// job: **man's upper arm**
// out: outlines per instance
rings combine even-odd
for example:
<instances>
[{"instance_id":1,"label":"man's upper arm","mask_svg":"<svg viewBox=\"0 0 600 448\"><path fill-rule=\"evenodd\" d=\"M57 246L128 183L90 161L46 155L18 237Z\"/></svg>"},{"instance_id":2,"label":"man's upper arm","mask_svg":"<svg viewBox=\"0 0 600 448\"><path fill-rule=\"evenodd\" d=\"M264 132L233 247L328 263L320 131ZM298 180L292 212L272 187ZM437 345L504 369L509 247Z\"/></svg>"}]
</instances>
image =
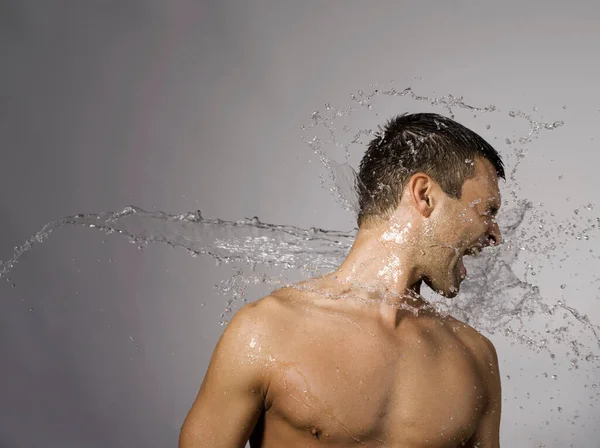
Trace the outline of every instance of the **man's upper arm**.
<instances>
[{"instance_id":1,"label":"man's upper arm","mask_svg":"<svg viewBox=\"0 0 600 448\"><path fill-rule=\"evenodd\" d=\"M472 446L479 448L500 448L500 442L501 398L501 382L497 354L493 345L489 340L484 339L487 350L485 356L483 356L483 375L488 393L488 399L485 410L478 425L476 432L472 440Z\"/></svg>"},{"instance_id":2,"label":"man's upper arm","mask_svg":"<svg viewBox=\"0 0 600 448\"><path fill-rule=\"evenodd\" d=\"M256 311L256 304L250 304L238 311L226 328L214 351L206 374L197 397L183 424L179 440L179 448L222 447L244 447L263 409L263 399L266 393L268 364L264 354L269 352L265 346L264 321L259 320Z\"/></svg>"}]
</instances>

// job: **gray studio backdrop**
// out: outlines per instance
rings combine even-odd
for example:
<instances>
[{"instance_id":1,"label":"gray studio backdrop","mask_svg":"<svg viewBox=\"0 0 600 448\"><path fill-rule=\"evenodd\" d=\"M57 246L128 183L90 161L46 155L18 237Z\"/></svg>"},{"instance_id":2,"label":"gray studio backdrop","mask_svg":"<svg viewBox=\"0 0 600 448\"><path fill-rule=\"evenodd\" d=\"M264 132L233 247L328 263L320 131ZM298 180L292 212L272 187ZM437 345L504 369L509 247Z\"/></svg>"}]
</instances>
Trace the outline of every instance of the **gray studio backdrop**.
<instances>
[{"instance_id":1,"label":"gray studio backdrop","mask_svg":"<svg viewBox=\"0 0 600 448\"><path fill-rule=\"evenodd\" d=\"M257 216L265 222L348 230L355 224L320 185L318 160L302 141L300 128L323 103L347 104L349 93L392 80L401 88L411 86L424 95L463 95L469 103L544 112L548 119L557 110L565 121L563 129L541 135L522 171L524 196L570 211L564 197L594 202L599 186L595 171L599 160L593 139L598 125L600 64L597 58L600 9L594 2L348 1L90 1L0 0L0 259L9 259L14 249L50 221L78 213L120 210L129 204L175 214L200 209L206 217L229 219ZM0 448L175 446L179 428L203 378L213 348L223 329L218 320L226 299L212 287L225 277L212 261L154 244L141 251L124 239L81 228L63 229L22 258L11 275L16 287L0 283ZM543 380L543 368L532 368L537 359L497 337L506 399L502 435L505 447L557 446L598 447L598 414L580 392L571 392L567 381L555 392L545 382L536 399L525 395ZM576 291L578 278L567 278L578 307L600 323L594 289ZM577 424L564 422L547 399L549 395L579 412ZM554 181L560 173L565 176L559 187Z\"/></svg>"}]
</instances>

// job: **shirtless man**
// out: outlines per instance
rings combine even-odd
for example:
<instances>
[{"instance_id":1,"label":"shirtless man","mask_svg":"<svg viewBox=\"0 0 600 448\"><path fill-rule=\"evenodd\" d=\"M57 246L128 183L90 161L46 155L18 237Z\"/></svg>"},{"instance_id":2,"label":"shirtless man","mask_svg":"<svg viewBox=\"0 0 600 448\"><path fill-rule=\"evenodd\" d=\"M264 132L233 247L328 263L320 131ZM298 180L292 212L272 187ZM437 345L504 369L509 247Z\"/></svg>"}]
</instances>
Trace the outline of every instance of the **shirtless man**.
<instances>
[{"instance_id":1,"label":"shirtless man","mask_svg":"<svg viewBox=\"0 0 600 448\"><path fill-rule=\"evenodd\" d=\"M412 114L393 118L370 144L360 166L358 186L360 208L357 237L345 261L332 273L280 290L239 310L226 328L214 352L200 391L183 425L179 442L179 448L243 447L249 439L252 447L276 448L297 447L350 447L447 448L464 447L499 448L501 393L497 356L492 343L468 325L436 312L419 294L422 282L447 298L455 297L466 274L463 255L476 255L483 247L500 243L500 232L494 216L501 205L497 178L504 178L503 162L496 151L478 135L450 119L434 114Z\"/></svg>"}]
</instances>

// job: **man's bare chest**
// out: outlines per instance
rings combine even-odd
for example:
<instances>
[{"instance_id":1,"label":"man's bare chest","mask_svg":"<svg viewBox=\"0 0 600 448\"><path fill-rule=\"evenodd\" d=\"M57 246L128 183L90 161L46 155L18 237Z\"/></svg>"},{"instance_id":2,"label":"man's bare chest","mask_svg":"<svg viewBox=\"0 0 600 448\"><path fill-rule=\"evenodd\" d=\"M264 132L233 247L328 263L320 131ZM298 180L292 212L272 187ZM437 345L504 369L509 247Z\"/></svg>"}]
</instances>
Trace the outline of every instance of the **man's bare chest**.
<instances>
[{"instance_id":1,"label":"man's bare chest","mask_svg":"<svg viewBox=\"0 0 600 448\"><path fill-rule=\"evenodd\" d=\"M379 346L335 339L317 344L297 344L273 360L267 397L266 429L293 434L311 441L339 446L358 444L373 446L389 445L406 446L456 447L472 435L485 404L484 389L479 375L468 353L458 347L450 346L437 349L429 343L414 343L387 353Z\"/></svg>"}]
</instances>

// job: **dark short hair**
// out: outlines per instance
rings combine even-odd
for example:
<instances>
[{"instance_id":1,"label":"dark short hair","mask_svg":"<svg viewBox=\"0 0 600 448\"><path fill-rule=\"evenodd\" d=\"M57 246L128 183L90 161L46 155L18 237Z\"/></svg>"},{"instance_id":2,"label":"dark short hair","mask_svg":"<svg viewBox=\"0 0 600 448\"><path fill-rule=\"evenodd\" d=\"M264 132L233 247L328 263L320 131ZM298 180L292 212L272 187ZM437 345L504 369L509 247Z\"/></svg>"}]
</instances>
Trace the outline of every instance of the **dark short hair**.
<instances>
[{"instance_id":1,"label":"dark short hair","mask_svg":"<svg viewBox=\"0 0 600 448\"><path fill-rule=\"evenodd\" d=\"M430 113L418 113L416 114L402 114L390 119L369 144L366 152L361 161L357 182L359 201L358 227L368 225L381 219L387 219L397 208L403 191L408 181L413 174L420 172L428 174L442 189L447 195L460 200L463 183L474 176L476 158L485 158L493 165L499 178L505 179L504 164L498 152L478 134L453 120L438 114Z\"/></svg>"}]
</instances>

